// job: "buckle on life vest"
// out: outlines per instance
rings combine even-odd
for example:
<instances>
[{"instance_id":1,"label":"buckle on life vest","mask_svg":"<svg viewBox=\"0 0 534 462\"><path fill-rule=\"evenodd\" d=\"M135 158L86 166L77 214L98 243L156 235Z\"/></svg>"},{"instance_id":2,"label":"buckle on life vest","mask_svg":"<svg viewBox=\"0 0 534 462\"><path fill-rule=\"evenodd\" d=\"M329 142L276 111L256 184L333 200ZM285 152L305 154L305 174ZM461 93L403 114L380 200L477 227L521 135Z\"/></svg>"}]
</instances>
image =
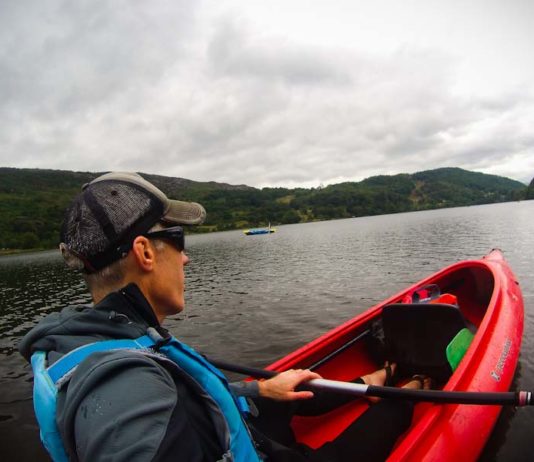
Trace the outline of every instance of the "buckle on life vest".
<instances>
[{"instance_id":1,"label":"buckle on life vest","mask_svg":"<svg viewBox=\"0 0 534 462\"><path fill-rule=\"evenodd\" d=\"M154 343L153 349L157 351L162 347L167 344L172 340L172 336L169 335L166 339L153 327L149 327L148 329L147 327L147 334Z\"/></svg>"}]
</instances>

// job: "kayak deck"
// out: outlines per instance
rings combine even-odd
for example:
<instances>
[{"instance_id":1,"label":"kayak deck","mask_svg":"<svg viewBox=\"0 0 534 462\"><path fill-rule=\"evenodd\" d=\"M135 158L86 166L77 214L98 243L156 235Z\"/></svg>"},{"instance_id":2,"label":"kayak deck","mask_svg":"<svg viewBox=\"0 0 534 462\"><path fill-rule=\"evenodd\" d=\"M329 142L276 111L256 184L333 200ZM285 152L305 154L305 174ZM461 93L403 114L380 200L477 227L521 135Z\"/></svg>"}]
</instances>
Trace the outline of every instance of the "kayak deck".
<instances>
[{"instance_id":1,"label":"kayak deck","mask_svg":"<svg viewBox=\"0 0 534 462\"><path fill-rule=\"evenodd\" d=\"M326 379L350 381L384 366L371 332L374 323L380 322L381 314L385 306L400 302L416 288L429 284L437 284L442 292L456 296L461 313L476 332L472 342L456 370L439 388L450 391L507 391L511 383L518 358L523 328L523 307L521 293L513 275L499 252L495 251L483 259L456 263L381 303L271 365L268 369L281 371L292 368L311 368ZM501 406L438 405L430 403L417 403L415 409L411 427L399 440L389 460L450 460L457 457L463 460L476 460L490 434ZM294 417L291 424L298 441L316 448L335 438L369 407L367 400L357 399L352 402L319 417ZM354 344L318 366L312 366L357 336L362 336ZM428 309L438 309L429 304Z\"/></svg>"}]
</instances>

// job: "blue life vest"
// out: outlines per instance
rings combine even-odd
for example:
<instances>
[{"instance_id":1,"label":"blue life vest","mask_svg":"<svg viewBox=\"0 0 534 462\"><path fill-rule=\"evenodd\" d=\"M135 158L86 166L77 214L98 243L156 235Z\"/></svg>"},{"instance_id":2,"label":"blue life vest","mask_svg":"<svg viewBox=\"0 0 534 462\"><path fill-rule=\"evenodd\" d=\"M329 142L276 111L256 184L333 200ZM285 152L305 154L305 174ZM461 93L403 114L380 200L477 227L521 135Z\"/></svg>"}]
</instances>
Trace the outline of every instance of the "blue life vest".
<instances>
[{"instance_id":1,"label":"blue life vest","mask_svg":"<svg viewBox=\"0 0 534 462\"><path fill-rule=\"evenodd\" d=\"M218 407L226 423L226 429L216 429L224 434L226 445L221 460L227 462L261 462L243 417L249 411L245 398L234 396L230 391L227 380L222 373L191 348L172 337L164 341L154 328L149 328L146 335L133 340L126 339L101 341L81 346L65 355L52 365L47 368L45 352L37 352L32 355L31 362L34 375L34 388L33 397L35 413L39 424L41 440L52 458L56 462L65 462L69 461L56 421L56 404L57 394L63 385L67 383L78 365L91 354L96 352L120 349L129 349L138 350L149 355L154 353L150 348L157 347L158 352L163 354L197 382Z\"/></svg>"}]
</instances>

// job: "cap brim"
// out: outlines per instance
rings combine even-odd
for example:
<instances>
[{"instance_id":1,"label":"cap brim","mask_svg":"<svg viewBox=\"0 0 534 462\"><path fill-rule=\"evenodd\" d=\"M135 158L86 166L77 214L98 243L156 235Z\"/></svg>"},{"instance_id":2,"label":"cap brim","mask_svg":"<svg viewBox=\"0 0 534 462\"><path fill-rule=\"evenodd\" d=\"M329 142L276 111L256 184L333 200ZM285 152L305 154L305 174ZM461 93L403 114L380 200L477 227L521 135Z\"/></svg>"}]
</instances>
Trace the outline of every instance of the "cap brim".
<instances>
[{"instance_id":1,"label":"cap brim","mask_svg":"<svg viewBox=\"0 0 534 462\"><path fill-rule=\"evenodd\" d=\"M197 225L203 223L206 217L206 212L203 206L197 203L191 202L187 202L169 199L161 190L138 174L133 172L110 172L93 180L90 184L92 184L103 181L119 181L136 184L159 199L163 203L165 211L163 216L159 219L163 221L173 224Z\"/></svg>"},{"instance_id":2,"label":"cap brim","mask_svg":"<svg viewBox=\"0 0 534 462\"><path fill-rule=\"evenodd\" d=\"M206 212L203 206L197 203L191 202L186 202L168 199L168 207L161 219L166 222L176 224L197 225L203 223L206 217Z\"/></svg>"}]
</instances>

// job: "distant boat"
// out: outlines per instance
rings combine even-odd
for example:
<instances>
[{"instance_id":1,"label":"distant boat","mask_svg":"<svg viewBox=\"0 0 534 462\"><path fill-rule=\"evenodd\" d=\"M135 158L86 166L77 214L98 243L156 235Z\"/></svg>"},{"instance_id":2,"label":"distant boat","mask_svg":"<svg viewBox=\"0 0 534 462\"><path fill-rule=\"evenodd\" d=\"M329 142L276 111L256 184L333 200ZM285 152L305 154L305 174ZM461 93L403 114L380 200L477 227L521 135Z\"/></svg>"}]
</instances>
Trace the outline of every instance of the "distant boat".
<instances>
[{"instance_id":1,"label":"distant boat","mask_svg":"<svg viewBox=\"0 0 534 462\"><path fill-rule=\"evenodd\" d=\"M276 232L276 228L271 227L270 223L267 228L255 228L243 230L244 234L247 235L253 235L270 234Z\"/></svg>"}]
</instances>

